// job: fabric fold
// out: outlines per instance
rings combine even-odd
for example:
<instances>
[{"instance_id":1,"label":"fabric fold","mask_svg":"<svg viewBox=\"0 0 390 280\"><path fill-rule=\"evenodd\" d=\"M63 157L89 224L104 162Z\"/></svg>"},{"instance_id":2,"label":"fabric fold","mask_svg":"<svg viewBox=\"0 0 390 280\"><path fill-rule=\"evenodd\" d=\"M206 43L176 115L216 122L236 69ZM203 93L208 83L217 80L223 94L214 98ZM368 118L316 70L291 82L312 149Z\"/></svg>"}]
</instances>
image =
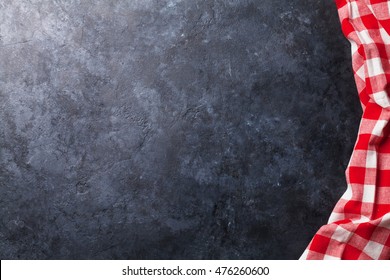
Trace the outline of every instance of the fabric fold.
<instances>
[{"instance_id":1,"label":"fabric fold","mask_svg":"<svg viewBox=\"0 0 390 280\"><path fill-rule=\"evenodd\" d=\"M352 58L352 67L360 101L363 111L357 138L346 172L347 189L334 208L327 224L321 227L310 242L300 259L390 259L390 123L390 96L389 92L390 70L390 0L336 0L342 31L351 44Z\"/></svg>"}]
</instances>

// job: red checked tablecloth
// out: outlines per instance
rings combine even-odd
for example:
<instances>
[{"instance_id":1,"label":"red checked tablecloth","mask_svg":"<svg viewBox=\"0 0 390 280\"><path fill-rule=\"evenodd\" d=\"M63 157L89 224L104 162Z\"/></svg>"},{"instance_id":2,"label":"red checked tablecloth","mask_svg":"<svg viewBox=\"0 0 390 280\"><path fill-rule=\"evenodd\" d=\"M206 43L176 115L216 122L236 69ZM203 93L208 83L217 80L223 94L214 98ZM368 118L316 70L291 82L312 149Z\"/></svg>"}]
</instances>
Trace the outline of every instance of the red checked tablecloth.
<instances>
[{"instance_id":1,"label":"red checked tablecloth","mask_svg":"<svg viewBox=\"0 0 390 280\"><path fill-rule=\"evenodd\" d=\"M338 11L343 33L350 42L352 49L352 67L363 111L357 139L350 161L346 170L347 189L336 205L327 224L321 227L315 235L301 257L303 259L390 259L390 123L390 60L390 0L335 0Z\"/></svg>"}]
</instances>

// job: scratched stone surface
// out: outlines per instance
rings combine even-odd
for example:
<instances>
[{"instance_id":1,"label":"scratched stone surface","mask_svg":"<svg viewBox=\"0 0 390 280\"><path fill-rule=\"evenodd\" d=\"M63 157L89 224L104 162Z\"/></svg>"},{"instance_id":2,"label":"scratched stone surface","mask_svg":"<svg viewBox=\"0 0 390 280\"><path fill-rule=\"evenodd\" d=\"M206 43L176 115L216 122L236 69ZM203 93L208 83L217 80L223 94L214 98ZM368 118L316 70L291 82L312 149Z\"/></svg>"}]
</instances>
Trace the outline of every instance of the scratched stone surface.
<instances>
[{"instance_id":1,"label":"scratched stone surface","mask_svg":"<svg viewBox=\"0 0 390 280\"><path fill-rule=\"evenodd\" d=\"M336 8L332 0L293 1L217 0L2 0L0 8L0 259L298 259L317 229L326 222L333 207L346 188L344 173L355 141L361 111L351 71L350 48L340 29Z\"/></svg>"}]
</instances>

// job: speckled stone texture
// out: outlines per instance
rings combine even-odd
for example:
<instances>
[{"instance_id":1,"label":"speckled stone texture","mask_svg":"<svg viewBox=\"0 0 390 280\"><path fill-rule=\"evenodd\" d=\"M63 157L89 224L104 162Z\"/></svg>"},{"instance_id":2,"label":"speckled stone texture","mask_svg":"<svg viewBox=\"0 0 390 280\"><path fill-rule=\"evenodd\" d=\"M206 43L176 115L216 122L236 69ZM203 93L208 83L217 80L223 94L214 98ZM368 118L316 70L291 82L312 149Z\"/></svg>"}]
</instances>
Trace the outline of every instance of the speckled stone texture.
<instances>
[{"instance_id":1,"label":"speckled stone texture","mask_svg":"<svg viewBox=\"0 0 390 280\"><path fill-rule=\"evenodd\" d=\"M319 226L326 222L334 205L346 188L344 173L355 141L361 112L351 70L349 44L342 34L333 0L258 0L93 0L3 0L0 4L0 259L298 259Z\"/></svg>"}]
</instances>

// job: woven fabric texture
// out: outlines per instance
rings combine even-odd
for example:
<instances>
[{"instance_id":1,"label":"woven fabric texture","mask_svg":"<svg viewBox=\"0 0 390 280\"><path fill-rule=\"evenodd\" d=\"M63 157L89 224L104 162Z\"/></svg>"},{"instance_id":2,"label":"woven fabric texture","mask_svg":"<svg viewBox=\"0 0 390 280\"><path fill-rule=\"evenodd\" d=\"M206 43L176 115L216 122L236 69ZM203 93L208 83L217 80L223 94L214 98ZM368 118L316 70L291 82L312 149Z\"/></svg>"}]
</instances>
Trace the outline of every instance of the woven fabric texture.
<instances>
[{"instance_id":1,"label":"woven fabric texture","mask_svg":"<svg viewBox=\"0 0 390 280\"><path fill-rule=\"evenodd\" d=\"M390 0L336 0L342 31L351 44L352 54L352 67L359 96L363 111L357 138L346 172L347 189L334 208L327 224L321 227L310 242L300 259L346 259L351 260L390 259L390 127L389 123L390 115L390 90L389 86L390 76Z\"/></svg>"}]
</instances>

